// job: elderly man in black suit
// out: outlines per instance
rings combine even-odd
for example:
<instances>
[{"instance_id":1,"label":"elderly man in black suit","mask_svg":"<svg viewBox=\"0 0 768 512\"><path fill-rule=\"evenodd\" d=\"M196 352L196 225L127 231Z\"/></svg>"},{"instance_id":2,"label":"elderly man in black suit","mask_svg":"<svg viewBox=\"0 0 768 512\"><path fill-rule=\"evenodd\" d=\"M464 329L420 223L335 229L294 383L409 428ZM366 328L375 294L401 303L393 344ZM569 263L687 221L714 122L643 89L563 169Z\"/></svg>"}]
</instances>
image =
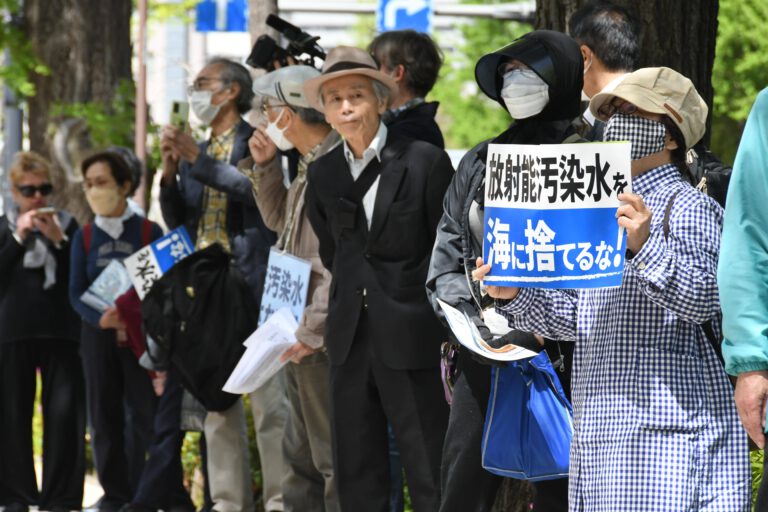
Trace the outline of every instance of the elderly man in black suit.
<instances>
[{"instance_id":1,"label":"elderly man in black suit","mask_svg":"<svg viewBox=\"0 0 768 512\"><path fill-rule=\"evenodd\" d=\"M308 100L343 137L344 142L314 162L310 167L306 200L308 217L320 241L320 257L333 274L326 323L326 344L331 364L332 420L336 470L342 511L386 512L389 506L389 475L387 421L391 424L400 449L414 509L418 512L438 510L441 448L447 423L448 408L444 400L439 373L439 347L446 334L428 305L424 285L444 194L454 173L447 153L430 144L389 135L380 119L396 86L367 53L357 48L339 47L330 52L320 76L305 83L304 90Z\"/></svg>"}]
</instances>

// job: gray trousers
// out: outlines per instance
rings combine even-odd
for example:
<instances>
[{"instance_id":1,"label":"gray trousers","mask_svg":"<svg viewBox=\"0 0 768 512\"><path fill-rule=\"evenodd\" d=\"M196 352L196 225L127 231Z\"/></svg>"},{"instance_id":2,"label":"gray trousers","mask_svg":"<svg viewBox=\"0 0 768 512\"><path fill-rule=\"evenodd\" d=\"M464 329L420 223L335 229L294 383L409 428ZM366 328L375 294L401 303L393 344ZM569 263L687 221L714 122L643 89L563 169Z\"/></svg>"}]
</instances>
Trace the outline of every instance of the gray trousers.
<instances>
[{"instance_id":1,"label":"gray trousers","mask_svg":"<svg viewBox=\"0 0 768 512\"><path fill-rule=\"evenodd\" d=\"M290 407L282 444L286 467L282 484L285 512L340 512L336 479L334 475L330 417L329 362L325 352L319 352L303 358L299 364L290 363L285 367L286 389Z\"/></svg>"},{"instance_id":2,"label":"gray trousers","mask_svg":"<svg viewBox=\"0 0 768 512\"><path fill-rule=\"evenodd\" d=\"M263 500L265 512L283 511L283 498L281 484L284 475L285 467L282 449L282 444L289 407L285 389L285 379L284 370L281 370L257 390L249 394L261 466L263 486Z\"/></svg>"},{"instance_id":3,"label":"gray trousers","mask_svg":"<svg viewBox=\"0 0 768 512\"><path fill-rule=\"evenodd\" d=\"M207 465L210 493L216 512L252 512L254 508L248 450L248 443L243 403L240 399L232 407L222 412L207 412L204 423L204 432L206 440L208 461Z\"/></svg>"}]
</instances>

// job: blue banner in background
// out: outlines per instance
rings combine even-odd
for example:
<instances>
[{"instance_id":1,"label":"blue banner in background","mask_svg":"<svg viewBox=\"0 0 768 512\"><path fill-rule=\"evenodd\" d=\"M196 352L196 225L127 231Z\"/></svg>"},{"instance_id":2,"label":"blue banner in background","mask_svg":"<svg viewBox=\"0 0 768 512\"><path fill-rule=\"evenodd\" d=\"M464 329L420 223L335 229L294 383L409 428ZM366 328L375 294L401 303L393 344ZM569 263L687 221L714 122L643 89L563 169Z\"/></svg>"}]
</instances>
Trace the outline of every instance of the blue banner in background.
<instances>
[{"instance_id":1,"label":"blue banner in background","mask_svg":"<svg viewBox=\"0 0 768 512\"><path fill-rule=\"evenodd\" d=\"M397 30L411 29L418 32L427 33L431 32L432 24L432 0L379 0L377 10L377 32L383 32Z\"/></svg>"},{"instance_id":2,"label":"blue banner in background","mask_svg":"<svg viewBox=\"0 0 768 512\"><path fill-rule=\"evenodd\" d=\"M197 3L196 10L196 31L201 32L224 31L227 32L248 32L248 0L204 0Z\"/></svg>"}]
</instances>

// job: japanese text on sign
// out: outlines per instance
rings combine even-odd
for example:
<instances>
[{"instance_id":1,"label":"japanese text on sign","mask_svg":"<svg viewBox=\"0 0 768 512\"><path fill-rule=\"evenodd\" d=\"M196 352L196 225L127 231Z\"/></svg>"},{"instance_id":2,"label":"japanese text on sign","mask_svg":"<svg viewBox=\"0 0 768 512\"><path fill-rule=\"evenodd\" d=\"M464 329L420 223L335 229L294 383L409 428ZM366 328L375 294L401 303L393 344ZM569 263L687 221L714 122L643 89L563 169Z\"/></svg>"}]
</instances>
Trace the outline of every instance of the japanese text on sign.
<instances>
[{"instance_id":1,"label":"japanese text on sign","mask_svg":"<svg viewBox=\"0 0 768 512\"><path fill-rule=\"evenodd\" d=\"M624 263L624 234L615 221L615 211L619 205L618 194L630 191L630 160L629 143L595 143L590 144L536 145L490 145L487 158L485 207L484 260L493 266L486 282L500 285L574 288L620 286Z\"/></svg>"},{"instance_id":2,"label":"japanese text on sign","mask_svg":"<svg viewBox=\"0 0 768 512\"><path fill-rule=\"evenodd\" d=\"M259 325L263 324L274 313L284 307L289 307L298 322L301 318L306 305L311 267L311 263L282 252L273 248L270 253L260 308Z\"/></svg>"},{"instance_id":3,"label":"japanese text on sign","mask_svg":"<svg viewBox=\"0 0 768 512\"><path fill-rule=\"evenodd\" d=\"M124 260L125 265L140 299L144 298L156 281L176 263L192 253L194 249L185 228L181 226L136 252Z\"/></svg>"}]
</instances>

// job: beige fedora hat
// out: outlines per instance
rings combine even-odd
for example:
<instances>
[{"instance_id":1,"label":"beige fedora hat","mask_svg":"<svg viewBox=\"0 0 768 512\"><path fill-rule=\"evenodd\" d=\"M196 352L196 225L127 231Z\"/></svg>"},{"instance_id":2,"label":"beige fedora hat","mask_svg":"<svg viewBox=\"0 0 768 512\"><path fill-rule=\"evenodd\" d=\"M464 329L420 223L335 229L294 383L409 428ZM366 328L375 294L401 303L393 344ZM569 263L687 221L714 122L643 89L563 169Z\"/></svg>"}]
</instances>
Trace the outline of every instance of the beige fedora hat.
<instances>
[{"instance_id":1,"label":"beige fedora hat","mask_svg":"<svg viewBox=\"0 0 768 512\"><path fill-rule=\"evenodd\" d=\"M617 97L633 104L637 107L648 112L667 115L679 128L689 149L704 136L708 107L696 90L691 80L676 71L666 67L640 69L625 76L619 84L611 91L598 93L591 99L589 107L592 114L597 118L606 121L606 117L600 113L600 107Z\"/></svg>"},{"instance_id":2,"label":"beige fedora hat","mask_svg":"<svg viewBox=\"0 0 768 512\"><path fill-rule=\"evenodd\" d=\"M320 92L322 85L329 80L349 75L363 75L379 81L390 90L390 94L394 94L397 90L397 85L393 78L380 71L373 57L363 50L355 47L339 46L329 52L323 66L321 76L305 81L303 87L305 96L310 106L321 112L325 112L321 101Z\"/></svg>"}]
</instances>

